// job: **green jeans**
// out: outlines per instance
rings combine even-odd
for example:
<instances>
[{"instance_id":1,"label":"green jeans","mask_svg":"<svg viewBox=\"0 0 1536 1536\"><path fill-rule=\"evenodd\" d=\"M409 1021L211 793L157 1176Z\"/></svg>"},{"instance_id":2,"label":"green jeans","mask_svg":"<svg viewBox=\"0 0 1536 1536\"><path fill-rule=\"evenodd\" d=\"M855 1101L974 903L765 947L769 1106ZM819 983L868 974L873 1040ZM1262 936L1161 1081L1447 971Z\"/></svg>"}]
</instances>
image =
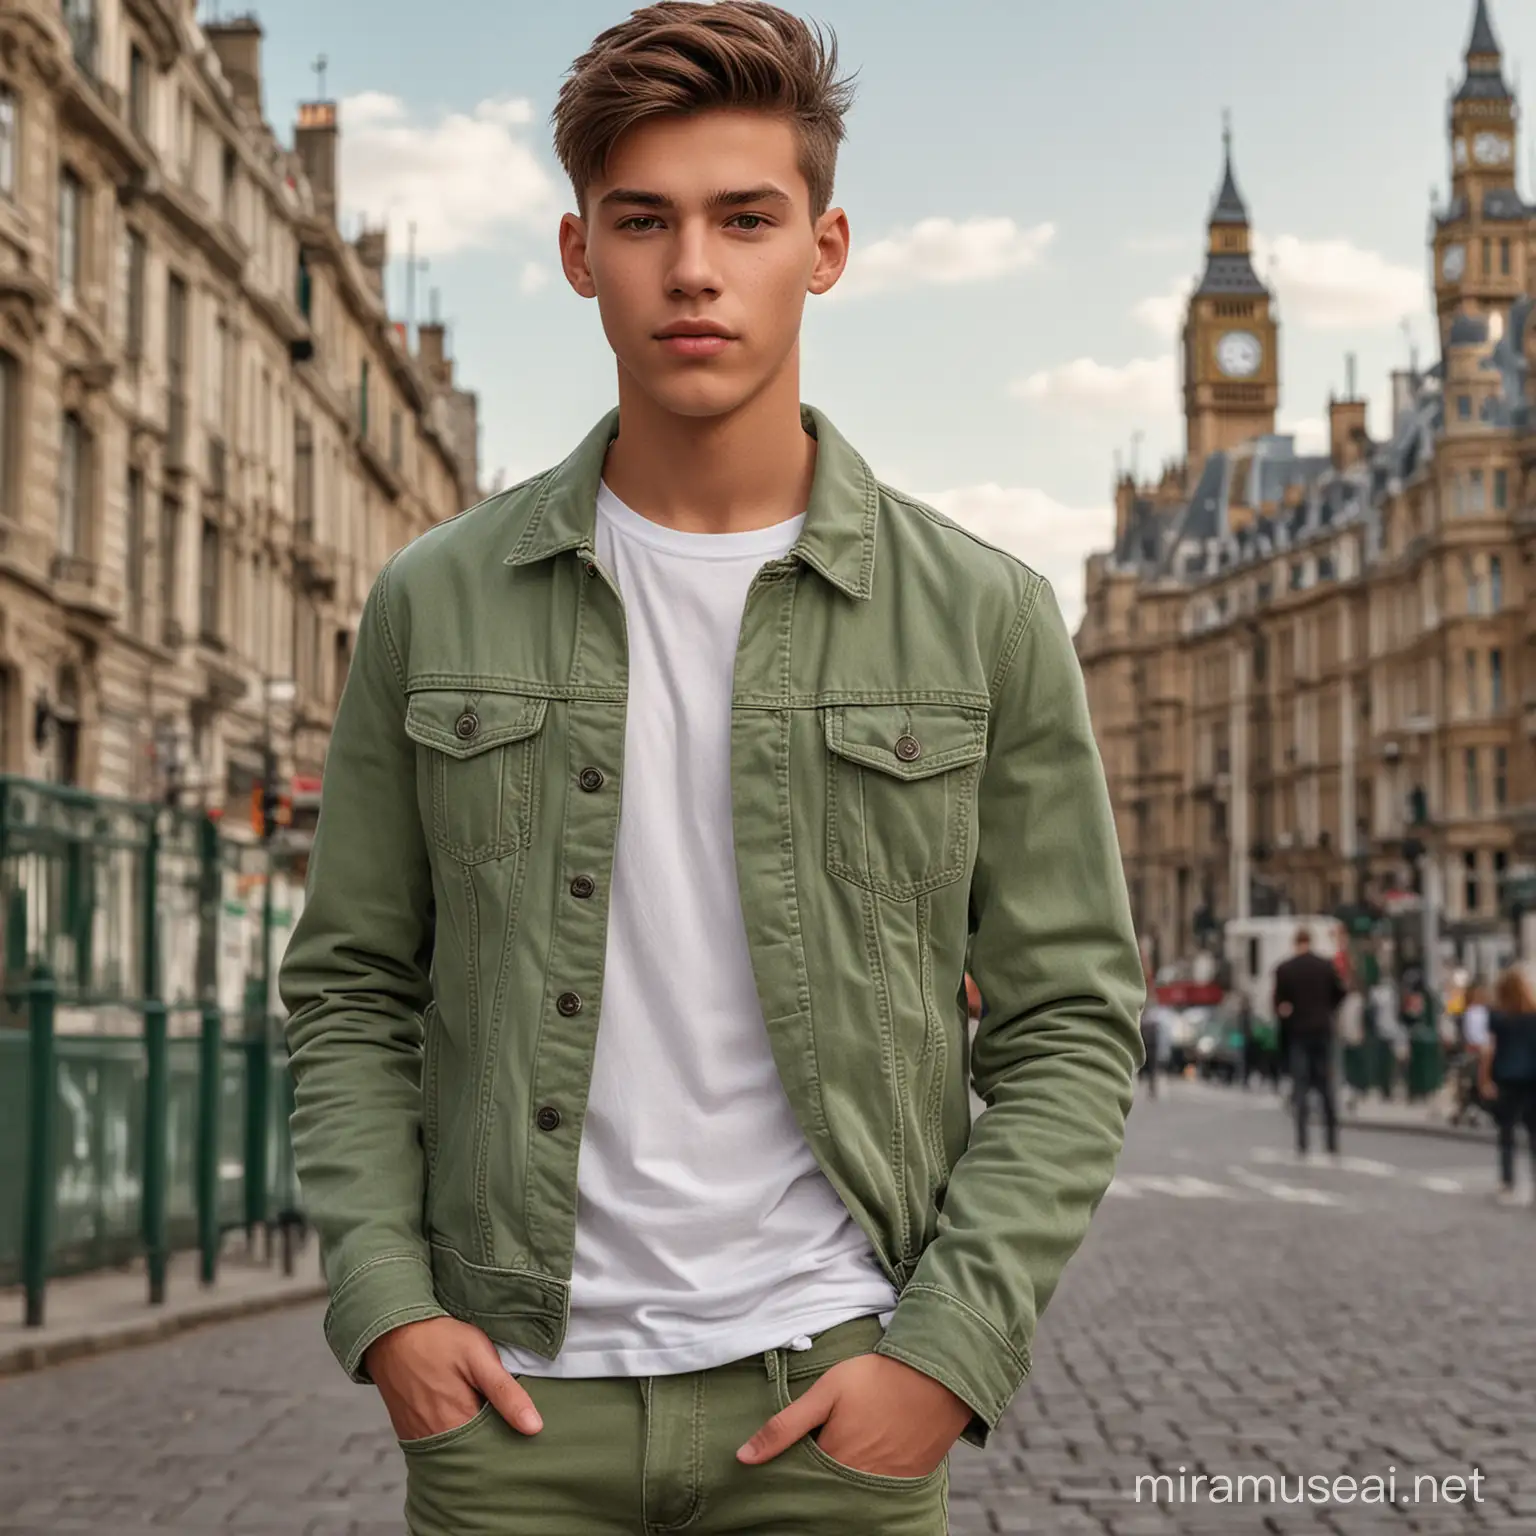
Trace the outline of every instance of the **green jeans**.
<instances>
[{"instance_id":1,"label":"green jeans","mask_svg":"<svg viewBox=\"0 0 1536 1536\"><path fill-rule=\"evenodd\" d=\"M806 1352L776 1349L706 1371L642 1378L517 1378L530 1390L545 1423L538 1435L523 1437L487 1405L467 1425L402 1445L407 1465L407 1520L411 1536L652 1536L685 1531L695 1536L938 1536L947 1531L948 1459L926 1477L904 1478L871 1474L841 1466L807 1436L770 1462L751 1467L736 1461L736 1450L770 1417L808 1389L830 1365L871 1350L883 1333L877 1318L854 1319L819 1334Z\"/></svg>"}]
</instances>

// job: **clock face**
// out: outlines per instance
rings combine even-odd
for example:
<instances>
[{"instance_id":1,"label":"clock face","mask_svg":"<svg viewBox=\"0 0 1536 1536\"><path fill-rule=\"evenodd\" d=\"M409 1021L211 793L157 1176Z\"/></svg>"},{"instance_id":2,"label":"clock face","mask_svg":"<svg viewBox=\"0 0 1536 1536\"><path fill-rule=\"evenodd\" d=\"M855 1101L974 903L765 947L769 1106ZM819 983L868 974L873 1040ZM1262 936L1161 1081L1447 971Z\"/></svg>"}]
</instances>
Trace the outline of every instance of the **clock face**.
<instances>
[{"instance_id":1,"label":"clock face","mask_svg":"<svg viewBox=\"0 0 1536 1536\"><path fill-rule=\"evenodd\" d=\"M1262 360L1263 350L1259 339L1251 333L1243 331L1234 331L1226 334L1220 338L1216 350L1217 363L1222 372L1230 377L1249 377L1257 371Z\"/></svg>"},{"instance_id":2,"label":"clock face","mask_svg":"<svg viewBox=\"0 0 1536 1536\"><path fill-rule=\"evenodd\" d=\"M1447 281L1454 282L1459 280L1465 268L1465 248L1458 243L1446 247L1442 260L1442 273Z\"/></svg>"},{"instance_id":3,"label":"clock face","mask_svg":"<svg viewBox=\"0 0 1536 1536\"><path fill-rule=\"evenodd\" d=\"M1468 163L1468 148L1466 139L1462 137L1457 137L1454 142L1454 163L1457 168L1464 168Z\"/></svg>"},{"instance_id":4,"label":"clock face","mask_svg":"<svg viewBox=\"0 0 1536 1536\"><path fill-rule=\"evenodd\" d=\"M1481 132L1473 139L1472 154L1478 163L1486 165L1500 165L1510 161L1512 150L1510 140L1500 134L1489 132Z\"/></svg>"}]
</instances>

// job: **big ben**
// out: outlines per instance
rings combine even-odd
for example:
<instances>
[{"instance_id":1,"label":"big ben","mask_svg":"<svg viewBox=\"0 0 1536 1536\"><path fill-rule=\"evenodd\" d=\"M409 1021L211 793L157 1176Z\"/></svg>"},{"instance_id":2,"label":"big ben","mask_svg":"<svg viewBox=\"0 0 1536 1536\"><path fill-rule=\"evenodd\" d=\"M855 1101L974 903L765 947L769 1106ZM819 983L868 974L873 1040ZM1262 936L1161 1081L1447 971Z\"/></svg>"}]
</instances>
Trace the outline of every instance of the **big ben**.
<instances>
[{"instance_id":1,"label":"big ben","mask_svg":"<svg viewBox=\"0 0 1536 1536\"><path fill-rule=\"evenodd\" d=\"M1273 431L1279 398L1278 329L1271 294L1252 267L1250 217L1234 176L1230 129L1224 133L1225 161L1222 183L1210 215L1206 269L1190 300L1183 335L1183 379L1186 422L1187 485L1194 485L1208 456Z\"/></svg>"},{"instance_id":2,"label":"big ben","mask_svg":"<svg viewBox=\"0 0 1536 1536\"><path fill-rule=\"evenodd\" d=\"M1506 314L1510 304L1524 291L1527 208L1516 187L1517 105L1502 75L1502 58L1485 0L1478 0L1465 59L1465 75L1449 106L1451 200L1435 221L1433 235L1436 300L1443 346L1456 316L1463 313L1486 318Z\"/></svg>"}]
</instances>

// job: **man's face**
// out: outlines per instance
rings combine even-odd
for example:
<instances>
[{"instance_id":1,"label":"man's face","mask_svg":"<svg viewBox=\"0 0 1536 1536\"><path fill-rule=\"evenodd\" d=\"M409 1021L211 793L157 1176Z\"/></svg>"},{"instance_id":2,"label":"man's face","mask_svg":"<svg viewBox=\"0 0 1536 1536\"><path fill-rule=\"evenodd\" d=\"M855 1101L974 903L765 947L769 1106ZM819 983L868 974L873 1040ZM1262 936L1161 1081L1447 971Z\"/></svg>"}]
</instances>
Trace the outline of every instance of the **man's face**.
<instances>
[{"instance_id":1,"label":"man's face","mask_svg":"<svg viewBox=\"0 0 1536 1536\"><path fill-rule=\"evenodd\" d=\"M619 139L601 178L587 188L586 217L566 214L560 232L563 269L576 292L598 300L604 329L624 375L665 410L687 417L713 417L735 411L796 362L805 295L825 292L837 281L848 259L848 227L842 211L835 208L813 222L794 129L787 121L756 111L714 111L645 121Z\"/></svg>"}]
</instances>

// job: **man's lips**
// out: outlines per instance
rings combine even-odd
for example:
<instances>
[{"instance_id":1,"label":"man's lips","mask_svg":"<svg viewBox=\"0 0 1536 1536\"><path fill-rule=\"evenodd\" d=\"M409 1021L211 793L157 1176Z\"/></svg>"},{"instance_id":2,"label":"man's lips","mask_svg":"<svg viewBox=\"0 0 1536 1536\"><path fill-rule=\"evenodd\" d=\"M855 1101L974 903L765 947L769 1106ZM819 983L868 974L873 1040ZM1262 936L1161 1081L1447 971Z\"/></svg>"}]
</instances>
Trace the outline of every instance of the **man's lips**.
<instances>
[{"instance_id":1,"label":"man's lips","mask_svg":"<svg viewBox=\"0 0 1536 1536\"><path fill-rule=\"evenodd\" d=\"M714 323L706 321L681 321L667 327L656 338L664 347L675 355L686 357L711 357L719 354L736 338Z\"/></svg>"}]
</instances>

